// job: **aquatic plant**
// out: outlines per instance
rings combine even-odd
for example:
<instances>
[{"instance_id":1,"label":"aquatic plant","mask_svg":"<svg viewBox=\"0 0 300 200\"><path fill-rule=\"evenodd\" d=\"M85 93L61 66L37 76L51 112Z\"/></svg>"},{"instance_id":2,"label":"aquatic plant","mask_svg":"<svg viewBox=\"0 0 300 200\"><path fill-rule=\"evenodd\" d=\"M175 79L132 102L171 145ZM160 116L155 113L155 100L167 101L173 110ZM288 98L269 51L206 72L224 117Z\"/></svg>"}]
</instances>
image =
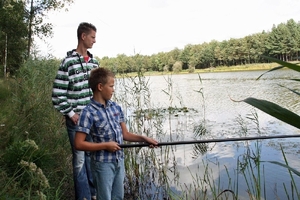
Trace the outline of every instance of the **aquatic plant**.
<instances>
[{"instance_id":1,"label":"aquatic plant","mask_svg":"<svg viewBox=\"0 0 300 200\"><path fill-rule=\"evenodd\" d=\"M250 97L243 100L243 101L253 106L270 115L280 120L297 128L300 128L300 116L297 114L279 105L269 101L261 99L257 99L252 97ZM296 64L287 62L274 58L266 56L262 56L265 57L265 58L277 63L281 65L281 66L276 67L269 70L257 78L257 80L265 74L273 71L281 69L285 67L295 71L300 72L300 66ZM296 89L288 88L286 88L295 94L300 96L300 94ZM300 79L292 79L290 80L296 81L300 81ZM283 88L285 86L279 85Z\"/></svg>"}]
</instances>

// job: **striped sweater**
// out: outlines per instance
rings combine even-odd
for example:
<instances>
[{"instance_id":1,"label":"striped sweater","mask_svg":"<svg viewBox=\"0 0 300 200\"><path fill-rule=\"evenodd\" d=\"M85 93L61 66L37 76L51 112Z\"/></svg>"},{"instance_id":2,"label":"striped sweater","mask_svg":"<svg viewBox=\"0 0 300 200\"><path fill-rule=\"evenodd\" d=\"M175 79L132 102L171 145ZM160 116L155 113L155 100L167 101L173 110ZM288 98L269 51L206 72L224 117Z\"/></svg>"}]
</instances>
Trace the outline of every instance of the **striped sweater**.
<instances>
[{"instance_id":1,"label":"striped sweater","mask_svg":"<svg viewBox=\"0 0 300 200\"><path fill-rule=\"evenodd\" d=\"M89 59L86 63L83 56L80 55L74 50L67 52L67 55L61 63L57 72L57 74L53 83L52 98L52 102L55 108L64 115L71 117L76 113L80 113L83 108L89 103L92 96L92 92L88 84L88 79L90 72L93 68L99 67L99 64L97 60L93 58L93 55L88 52Z\"/></svg>"}]
</instances>

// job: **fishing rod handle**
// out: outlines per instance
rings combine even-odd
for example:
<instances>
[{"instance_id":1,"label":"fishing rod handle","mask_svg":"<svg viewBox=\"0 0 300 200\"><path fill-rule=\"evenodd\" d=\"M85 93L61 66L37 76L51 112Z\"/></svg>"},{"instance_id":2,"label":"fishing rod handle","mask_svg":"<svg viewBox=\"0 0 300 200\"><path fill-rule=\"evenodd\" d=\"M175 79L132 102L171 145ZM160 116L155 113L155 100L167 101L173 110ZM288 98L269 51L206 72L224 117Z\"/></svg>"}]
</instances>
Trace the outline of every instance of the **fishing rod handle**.
<instances>
[{"instance_id":1,"label":"fishing rod handle","mask_svg":"<svg viewBox=\"0 0 300 200\"><path fill-rule=\"evenodd\" d=\"M126 148L139 147L143 147L150 146L150 144L148 143L134 143L130 144L119 144L119 147L122 148ZM159 146L158 144L157 146Z\"/></svg>"}]
</instances>

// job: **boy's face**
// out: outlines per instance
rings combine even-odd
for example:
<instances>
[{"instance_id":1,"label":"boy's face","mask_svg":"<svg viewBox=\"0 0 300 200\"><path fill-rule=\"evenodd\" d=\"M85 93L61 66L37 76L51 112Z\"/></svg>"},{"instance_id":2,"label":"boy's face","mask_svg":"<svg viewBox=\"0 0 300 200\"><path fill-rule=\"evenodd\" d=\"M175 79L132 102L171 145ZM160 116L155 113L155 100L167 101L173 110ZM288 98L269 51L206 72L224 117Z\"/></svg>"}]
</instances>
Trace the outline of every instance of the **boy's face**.
<instances>
[{"instance_id":1,"label":"boy's face","mask_svg":"<svg viewBox=\"0 0 300 200\"><path fill-rule=\"evenodd\" d=\"M92 30L88 33L90 34L87 34L83 33L82 35L83 43L86 49L89 49L93 47L93 45L96 41L96 32L93 30Z\"/></svg>"},{"instance_id":2,"label":"boy's face","mask_svg":"<svg viewBox=\"0 0 300 200\"><path fill-rule=\"evenodd\" d=\"M111 99L114 92L114 78L112 77L108 77L108 80L106 84L102 85L102 89L101 94L103 99L105 100L109 100Z\"/></svg>"}]
</instances>

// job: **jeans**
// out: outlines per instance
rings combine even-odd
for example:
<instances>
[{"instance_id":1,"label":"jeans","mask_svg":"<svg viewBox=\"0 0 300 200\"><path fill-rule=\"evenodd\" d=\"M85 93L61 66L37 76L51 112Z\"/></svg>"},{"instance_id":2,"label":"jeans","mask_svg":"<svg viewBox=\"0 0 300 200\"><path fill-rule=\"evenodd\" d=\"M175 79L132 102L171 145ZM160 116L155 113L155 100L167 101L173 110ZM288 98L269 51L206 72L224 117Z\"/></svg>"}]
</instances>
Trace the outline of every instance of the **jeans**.
<instances>
[{"instance_id":1,"label":"jeans","mask_svg":"<svg viewBox=\"0 0 300 200\"><path fill-rule=\"evenodd\" d=\"M73 159L72 158L73 171L73 175L75 194L75 199L77 200L81 200L85 199L87 200L91 200L92 196L96 196L96 190L93 183L93 180L90 166L91 162L90 152L79 151L74 148L74 142L76 131L76 125L72 122L70 118L66 117L66 125L70 143L71 144ZM87 135L87 139L86 140L92 141L90 135Z\"/></svg>"},{"instance_id":2,"label":"jeans","mask_svg":"<svg viewBox=\"0 0 300 200\"><path fill-rule=\"evenodd\" d=\"M93 174L95 185L97 192L97 200L122 200L124 197L124 181L125 175L124 160L121 160L117 162L99 162L95 161L92 159L91 163L91 167Z\"/></svg>"}]
</instances>

